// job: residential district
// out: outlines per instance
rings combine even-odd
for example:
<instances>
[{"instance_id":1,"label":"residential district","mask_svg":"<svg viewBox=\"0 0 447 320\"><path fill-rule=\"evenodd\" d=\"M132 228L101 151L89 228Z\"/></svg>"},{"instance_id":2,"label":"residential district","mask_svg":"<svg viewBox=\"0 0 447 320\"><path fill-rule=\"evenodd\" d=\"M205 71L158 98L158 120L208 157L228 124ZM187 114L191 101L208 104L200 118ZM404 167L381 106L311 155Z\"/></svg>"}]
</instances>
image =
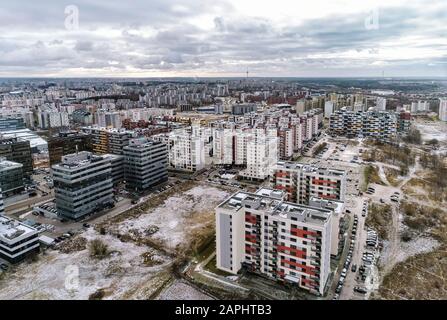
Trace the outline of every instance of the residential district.
<instances>
[{"instance_id":1,"label":"residential district","mask_svg":"<svg viewBox=\"0 0 447 320\"><path fill-rule=\"evenodd\" d=\"M446 206L447 196L447 91L445 82L434 80L385 80L272 79L247 77L230 79L3 79L0 86L0 299L414 299L447 299L445 283L447 232Z\"/></svg>"}]
</instances>

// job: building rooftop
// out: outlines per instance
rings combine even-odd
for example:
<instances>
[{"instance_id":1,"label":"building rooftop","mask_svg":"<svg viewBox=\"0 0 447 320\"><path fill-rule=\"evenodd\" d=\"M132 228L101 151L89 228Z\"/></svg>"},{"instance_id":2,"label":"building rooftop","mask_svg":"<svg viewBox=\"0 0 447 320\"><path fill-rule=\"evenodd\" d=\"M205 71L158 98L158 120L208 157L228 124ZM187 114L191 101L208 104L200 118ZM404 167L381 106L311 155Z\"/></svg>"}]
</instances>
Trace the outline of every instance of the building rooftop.
<instances>
[{"instance_id":1,"label":"building rooftop","mask_svg":"<svg viewBox=\"0 0 447 320\"><path fill-rule=\"evenodd\" d=\"M86 151L82 151L77 153L62 156L61 163L56 164L51 167L54 169L60 169L64 170L69 169L74 169L83 167L95 162L100 161L106 158L104 155L95 155L90 152Z\"/></svg>"},{"instance_id":2,"label":"building rooftop","mask_svg":"<svg viewBox=\"0 0 447 320\"><path fill-rule=\"evenodd\" d=\"M277 167L283 167L289 169L300 169L304 171L305 172L318 172L324 174L334 175L339 176L345 175L345 171L343 170L331 168L320 167L308 164L304 164L300 163L283 161L278 161L277 163Z\"/></svg>"},{"instance_id":3,"label":"building rooftop","mask_svg":"<svg viewBox=\"0 0 447 320\"><path fill-rule=\"evenodd\" d=\"M3 215L0 215L0 239L5 241L10 242L19 237L29 235L33 233L37 233L36 229L20 222L17 220L11 219Z\"/></svg>"},{"instance_id":4,"label":"building rooftop","mask_svg":"<svg viewBox=\"0 0 447 320\"><path fill-rule=\"evenodd\" d=\"M9 169L14 168L19 168L23 167L23 165L19 163L7 160L5 159L7 158L0 157L0 171Z\"/></svg>"},{"instance_id":5,"label":"building rooftop","mask_svg":"<svg viewBox=\"0 0 447 320\"><path fill-rule=\"evenodd\" d=\"M304 222L311 223L319 225L323 225L327 222L331 215L332 211L328 209L286 202L282 200L282 196L278 199L279 194L274 189L262 188L255 193L239 192L233 194L217 207L223 209L236 212L243 207L263 211L272 216L278 216L284 219L290 219L295 218L299 221Z\"/></svg>"}]
</instances>

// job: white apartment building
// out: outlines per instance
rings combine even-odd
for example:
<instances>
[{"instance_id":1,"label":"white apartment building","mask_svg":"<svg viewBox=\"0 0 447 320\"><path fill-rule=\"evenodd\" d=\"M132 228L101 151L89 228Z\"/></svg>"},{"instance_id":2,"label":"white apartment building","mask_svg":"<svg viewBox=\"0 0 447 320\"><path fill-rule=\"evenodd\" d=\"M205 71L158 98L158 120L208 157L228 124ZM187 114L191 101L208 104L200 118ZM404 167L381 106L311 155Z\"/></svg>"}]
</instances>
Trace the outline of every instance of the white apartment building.
<instances>
[{"instance_id":1,"label":"white apartment building","mask_svg":"<svg viewBox=\"0 0 447 320\"><path fill-rule=\"evenodd\" d=\"M447 99L440 99L439 110L439 119L442 121L447 121Z\"/></svg>"},{"instance_id":2,"label":"white apartment building","mask_svg":"<svg viewBox=\"0 0 447 320\"><path fill-rule=\"evenodd\" d=\"M430 105L429 101L423 101L419 100L419 101L411 103L411 107L410 111L411 113L424 112L428 112L430 109Z\"/></svg>"},{"instance_id":3,"label":"white apartment building","mask_svg":"<svg viewBox=\"0 0 447 320\"><path fill-rule=\"evenodd\" d=\"M234 160L234 156L233 152L235 143L235 137L236 135L234 129L213 129L213 160L214 164L229 165L233 164Z\"/></svg>"},{"instance_id":4,"label":"white apartment building","mask_svg":"<svg viewBox=\"0 0 447 320\"><path fill-rule=\"evenodd\" d=\"M377 97L376 104L376 110L379 111L385 111L386 109L386 105L387 101L386 98L381 97Z\"/></svg>"},{"instance_id":5,"label":"white apartment building","mask_svg":"<svg viewBox=\"0 0 447 320\"><path fill-rule=\"evenodd\" d=\"M246 144L246 151L247 157L246 164L246 168L239 173L243 178L253 180L263 180L270 176L274 166L278 160L278 137L269 135L266 134L263 129L257 129L250 132L246 132L247 137Z\"/></svg>"},{"instance_id":6,"label":"white apartment building","mask_svg":"<svg viewBox=\"0 0 447 320\"><path fill-rule=\"evenodd\" d=\"M169 167L176 170L187 171L192 172L200 170L205 167L205 145L204 140L195 130L191 129L181 129L172 131L168 136L168 144Z\"/></svg>"},{"instance_id":7,"label":"white apartment building","mask_svg":"<svg viewBox=\"0 0 447 320\"><path fill-rule=\"evenodd\" d=\"M324 116L325 118L329 118L330 116L334 111L334 102L330 101L326 101L328 102L325 102L324 111Z\"/></svg>"},{"instance_id":8,"label":"white apartment building","mask_svg":"<svg viewBox=\"0 0 447 320\"><path fill-rule=\"evenodd\" d=\"M331 237L332 227L332 211L327 209L296 204L283 201L283 192L265 188L254 193L240 192L234 194L224 201L215 209L216 223L216 254L217 268L236 275L243 266L248 271L261 274L273 280L296 285L318 295L324 294L330 271Z\"/></svg>"}]
</instances>

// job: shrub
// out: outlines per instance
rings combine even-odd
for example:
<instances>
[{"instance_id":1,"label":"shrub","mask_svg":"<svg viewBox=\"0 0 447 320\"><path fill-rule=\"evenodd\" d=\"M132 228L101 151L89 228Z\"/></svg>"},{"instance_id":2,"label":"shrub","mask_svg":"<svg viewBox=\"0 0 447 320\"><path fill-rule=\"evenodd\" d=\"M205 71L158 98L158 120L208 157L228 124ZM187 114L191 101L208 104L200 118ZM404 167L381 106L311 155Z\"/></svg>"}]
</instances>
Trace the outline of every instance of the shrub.
<instances>
[{"instance_id":1,"label":"shrub","mask_svg":"<svg viewBox=\"0 0 447 320\"><path fill-rule=\"evenodd\" d=\"M102 241L99 239L95 239L91 241L90 242L89 248L90 256L93 258L101 259L105 258L108 254L109 253L107 244L106 244Z\"/></svg>"}]
</instances>

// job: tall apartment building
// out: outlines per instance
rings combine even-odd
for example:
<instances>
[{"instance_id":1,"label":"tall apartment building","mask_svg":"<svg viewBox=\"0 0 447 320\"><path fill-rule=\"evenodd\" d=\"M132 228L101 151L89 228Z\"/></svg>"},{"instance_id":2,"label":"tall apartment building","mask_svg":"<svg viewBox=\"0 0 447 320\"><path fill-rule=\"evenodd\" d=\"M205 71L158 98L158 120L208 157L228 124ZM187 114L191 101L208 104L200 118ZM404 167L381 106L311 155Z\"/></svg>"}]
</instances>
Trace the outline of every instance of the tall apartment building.
<instances>
[{"instance_id":1,"label":"tall apartment building","mask_svg":"<svg viewBox=\"0 0 447 320\"><path fill-rule=\"evenodd\" d=\"M236 134L235 130L231 129L213 129L213 160L215 164L230 165L235 162L235 149L234 151L235 143L235 138Z\"/></svg>"},{"instance_id":2,"label":"tall apartment building","mask_svg":"<svg viewBox=\"0 0 447 320\"><path fill-rule=\"evenodd\" d=\"M0 157L0 188L4 195L11 195L23 190L24 186L23 177L23 165L19 163L10 161L4 158Z\"/></svg>"},{"instance_id":3,"label":"tall apartment building","mask_svg":"<svg viewBox=\"0 0 447 320\"><path fill-rule=\"evenodd\" d=\"M376 101L376 110L379 111L385 111L386 109L386 102L387 102L386 98L380 97L378 97Z\"/></svg>"},{"instance_id":4,"label":"tall apartment building","mask_svg":"<svg viewBox=\"0 0 447 320\"><path fill-rule=\"evenodd\" d=\"M100 127L111 128L119 129L122 127L122 123L121 116L119 112L106 112L102 110L99 110L95 115L95 124Z\"/></svg>"},{"instance_id":5,"label":"tall apartment building","mask_svg":"<svg viewBox=\"0 0 447 320\"><path fill-rule=\"evenodd\" d=\"M430 111L430 105L429 101L423 101L419 100L419 101L411 103L410 111L411 113L426 112Z\"/></svg>"},{"instance_id":6,"label":"tall apartment building","mask_svg":"<svg viewBox=\"0 0 447 320\"><path fill-rule=\"evenodd\" d=\"M172 169L193 172L203 169L205 165L205 140L193 130L180 129L171 132L168 136L168 149L169 165Z\"/></svg>"},{"instance_id":7,"label":"tall apartment building","mask_svg":"<svg viewBox=\"0 0 447 320\"><path fill-rule=\"evenodd\" d=\"M239 192L232 195L217 207L215 211L216 221L216 254L217 268L235 274L243 267L252 272L263 275L273 280L296 285L315 294L323 295L325 290L330 271L330 262L332 219L331 210L291 203L283 201L283 192L276 190L262 189L255 193Z\"/></svg>"},{"instance_id":8,"label":"tall apartment building","mask_svg":"<svg viewBox=\"0 0 447 320\"><path fill-rule=\"evenodd\" d=\"M439 119L442 121L447 121L447 99L440 99L439 110Z\"/></svg>"},{"instance_id":9,"label":"tall apartment building","mask_svg":"<svg viewBox=\"0 0 447 320\"><path fill-rule=\"evenodd\" d=\"M83 127L82 132L92 135L91 136L92 152L99 154L114 154L123 155L123 148L129 144L129 140L134 136L134 132L121 129L109 129L101 127Z\"/></svg>"},{"instance_id":10,"label":"tall apartment building","mask_svg":"<svg viewBox=\"0 0 447 320\"><path fill-rule=\"evenodd\" d=\"M284 191L286 195L285 199L291 202L305 204L309 204L309 200L313 197L334 200L344 201L346 190L346 171L326 168L292 162L285 162L281 161L276 164L272 178L272 182L275 189Z\"/></svg>"},{"instance_id":11,"label":"tall apartment building","mask_svg":"<svg viewBox=\"0 0 447 320\"><path fill-rule=\"evenodd\" d=\"M29 226L18 221L5 216L0 213L0 257L12 263L18 262L30 255L38 252L40 247L38 231L36 229Z\"/></svg>"},{"instance_id":12,"label":"tall apartment building","mask_svg":"<svg viewBox=\"0 0 447 320\"><path fill-rule=\"evenodd\" d=\"M279 158L283 160L287 160L292 158L294 150L294 131L288 128L278 129L278 146Z\"/></svg>"},{"instance_id":13,"label":"tall apartment building","mask_svg":"<svg viewBox=\"0 0 447 320\"><path fill-rule=\"evenodd\" d=\"M73 131L67 131L65 132L61 132L56 136L50 137L48 140L48 146L50 165L58 163L61 161L62 156L75 153L81 151L92 151L91 136L87 134L81 132Z\"/></svg>"},{"instance_id":14,"label":"tall apartment building","mask_svg":"<svg viewBox=\"0 0 447 320\"><path fill-rule=\"evenodd\" d=\"M370 137L380 140L388 140L393 138L397 132L397 118L395 113L380 111L355 112L346 110L346 108L337 111L330 116L329 131L331 135L338 136L345 136L349 138L359 137L364 138Z\"/></svg>"},{"instance_id":15,"label":"tall apartment building","mask_svg":"<svg viewBox=\"0 0 447 320\"><path fill-rule=\"evenodd\" d=\"M0 157L3 157L7 160L15 162L22 164L23 168L22 168L24 176L31 176L33 172L33 168L32 155L30 141L22 139L15 137L5 137L0 134Z\"/></svg>"},{"instance_id":16,"label":"tall apartment building","mask_svg":"<svg viewBox=\"0 0 447 320\"><path fill-rule=\"evenodd\" d=\"M325 118L329 118L332 113L334 112L334 102L330 101L326 101L324 107L324 116Z\"/></svg>"},{"instance_id":17,"label":"tall apartment building","mask_svg":"<svg viewBox=\"0 0 447 320\"><path fill-rule=\"evenodd\" d=\"M151 141L146 138L131 139L129 145L124 148L125 170L125 175L126 187L139 191L146 190L158 184L168 180L167 166L168 156L166 144L159 142Z\"/></svg>"},{"instance_id":18,"label":"tall apartment building","mask_svg":"<svg viewBox=\"0 0 447 320\"><path fill-rule=\"evenodd\" d=\"M272 170L278 159L278 137L269 135L262 129L256 129L249 133L246 133L247 137L246 144L246 168L239 173L243 178L253 180L263 180L270 176L272 172Z\"/></svg>"},{"instance_id":19,"label":"tall apartment building","mask_svg":"<svg viewBox=\"0 0 447 320\"><path fill-rule=\"evenodd\" d=\"M61 163L52 166L52 174L54 183L55 197L55 202L59 215L75 220L79 220L86 215L90 214L107 204L113 202L113 190L111 162L109 157L94 154L85 151L74 154L63 156Z\"/></svg>"}]
</instances>

